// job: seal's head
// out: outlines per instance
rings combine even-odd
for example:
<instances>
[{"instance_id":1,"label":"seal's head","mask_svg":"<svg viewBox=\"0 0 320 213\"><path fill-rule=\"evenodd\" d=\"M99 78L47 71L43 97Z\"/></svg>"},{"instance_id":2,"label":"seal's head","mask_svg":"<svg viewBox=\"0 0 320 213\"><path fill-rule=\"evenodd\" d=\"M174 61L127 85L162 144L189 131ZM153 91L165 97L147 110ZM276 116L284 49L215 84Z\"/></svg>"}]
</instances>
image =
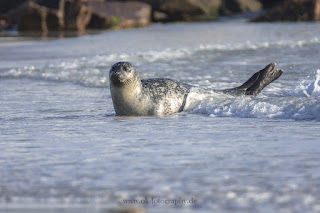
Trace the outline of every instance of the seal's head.
<instances>
[{"instance_id":1,"label":"seal's head","mask_svg":"<svg viewBox=\"0 0 320 213\"><path fill-rule=\"evenodd\" d=\"M117 87L121 87L129 84L136 81L138 78L134 67L128 62L119 62L115 64L114 64L110 70L109 75L110 83Z\"/></svg>"}]
</instances>

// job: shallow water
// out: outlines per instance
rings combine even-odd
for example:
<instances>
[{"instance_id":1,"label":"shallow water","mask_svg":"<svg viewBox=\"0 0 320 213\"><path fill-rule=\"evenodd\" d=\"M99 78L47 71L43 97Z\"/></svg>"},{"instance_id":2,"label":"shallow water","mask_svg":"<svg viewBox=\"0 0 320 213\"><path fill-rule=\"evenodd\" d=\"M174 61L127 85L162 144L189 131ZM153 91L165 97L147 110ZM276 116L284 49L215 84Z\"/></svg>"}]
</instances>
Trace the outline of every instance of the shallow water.
<instances>
[{"instance_id":1,"label":"shallow water","mask_svg":"<svg viewBox=\"0 0 320 213\"><path fill-rule=\"evenodd\" d=\"M233 20L229 22L156 25L147 28L118 31L109 31L101 34L68 39L36 41L23 39L9 42L0 40L0 147L0 208L7 209L39 206L47 208L65 205L70 206L85 205L90 213L104 206L124 206L127 198L136 200L151 211L176 211L180 209L193 212L316 212L320 211L320 151L319 144L320 98L320 66L319 62L320 44L320 23L276 24L256 24ZM142 78L157 77L168 77L206 88L221 89L237 86L270 62L277 62L277 67L285 70L283 76L264 90L258 97L250 98L212 95L208 97L192 95L185 112L163 117L116 117L113 110L107 76L112 63L123 60L133 62ZM171 201L193 199L197 201L189 205L174 205ZM160 201L145 204L144 199Z\"/></svg>"}]
</instances>

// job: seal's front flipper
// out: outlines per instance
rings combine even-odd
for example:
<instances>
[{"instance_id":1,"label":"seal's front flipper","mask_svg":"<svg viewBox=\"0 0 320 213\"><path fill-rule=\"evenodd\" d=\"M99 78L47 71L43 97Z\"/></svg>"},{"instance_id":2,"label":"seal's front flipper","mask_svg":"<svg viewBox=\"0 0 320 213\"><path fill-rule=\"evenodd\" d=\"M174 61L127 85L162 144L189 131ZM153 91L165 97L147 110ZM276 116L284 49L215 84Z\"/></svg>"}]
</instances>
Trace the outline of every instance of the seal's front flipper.
<instances>
[{"instance_id":1,"label":"seal's front flipper","mask_svg":"<svg viewBox=\"0 0 320 213\"><path fill-rule=\"evenodd\" d=\"M281 70L275 69L276 63L271 63L263 69L256 73L248 80L242 85L236 88L223 90L223 92L235 95L252 95L254 96L259 94L262 90L262 89L281 76L283 72L283 70Z\"/></svg>"}]
</instances>

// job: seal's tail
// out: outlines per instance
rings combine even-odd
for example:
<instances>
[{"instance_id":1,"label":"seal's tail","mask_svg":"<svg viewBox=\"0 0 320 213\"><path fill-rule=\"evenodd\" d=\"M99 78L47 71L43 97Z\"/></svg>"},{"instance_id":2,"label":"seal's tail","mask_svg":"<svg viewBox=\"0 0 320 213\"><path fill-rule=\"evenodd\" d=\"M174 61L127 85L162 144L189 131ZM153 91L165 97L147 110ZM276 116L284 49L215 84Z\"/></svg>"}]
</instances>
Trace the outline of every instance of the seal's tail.
<instances>
[{"instance_id":1,"label":"seal's tail","mask_svg":"<svg viewBox=\"0 0 320 213\"><path fill-rule=\"evenodd\" d=\"M263 69L256 73L248 80L245 83L238 87L230 89L223 90L223 92L236 95L252 95L254 96L259 94L262 90L262 89L281 76L283 72L283 70L281 70L275 69L276 63L271 63Z\"/></svg>"}]
</instances>

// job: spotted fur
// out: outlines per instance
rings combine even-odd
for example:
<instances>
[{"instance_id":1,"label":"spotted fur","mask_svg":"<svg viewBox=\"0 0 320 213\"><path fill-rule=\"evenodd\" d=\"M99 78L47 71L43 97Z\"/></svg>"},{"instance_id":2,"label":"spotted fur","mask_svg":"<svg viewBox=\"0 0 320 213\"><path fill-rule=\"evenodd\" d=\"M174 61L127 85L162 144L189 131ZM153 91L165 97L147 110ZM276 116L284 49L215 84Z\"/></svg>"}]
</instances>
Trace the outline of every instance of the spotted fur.
<instances>
[{"instance_id":1,"label":"spotted fur","mask_svg":"<svg viewBox=\"0 0 320 213\"><path fill-rule=\"evenodd\" d=\"M139 78L133 66L127 62L118 62L110 69L110 87L114 108L117 115L131 115L144 116L157 115L159 116L164 115L168 115L173 113L182 111L186 102L187 95L190 91L191 85L179 82L174 80L163 78L157 78L142 80Z\"/></svg>"}]
</instances>

